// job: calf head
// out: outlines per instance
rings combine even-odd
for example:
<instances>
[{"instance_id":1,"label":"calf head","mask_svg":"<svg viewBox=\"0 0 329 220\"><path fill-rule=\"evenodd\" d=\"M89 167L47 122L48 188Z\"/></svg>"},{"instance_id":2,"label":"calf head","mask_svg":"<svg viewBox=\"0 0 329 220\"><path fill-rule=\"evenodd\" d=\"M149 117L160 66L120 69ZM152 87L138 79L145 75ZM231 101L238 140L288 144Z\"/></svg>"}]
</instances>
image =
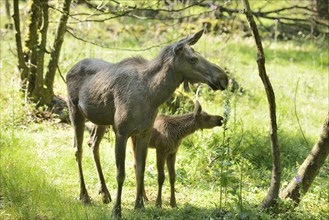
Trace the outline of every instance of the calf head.
<instances>
[{"instance_id":1,"label":"calf head","mask_svg":"<svg viewBox=\"0 0 329 220\"><path fill-rule=\"evenodd\" d=\"M222 117L218 115L211 115L204 111L202 111L202 108L199 102L197 101L196 100L193 116L194 116L196 125L201 129L207 129L213 128L217 126L221 126L223 122L223 117Z\"/></svg>"}]
</instances>

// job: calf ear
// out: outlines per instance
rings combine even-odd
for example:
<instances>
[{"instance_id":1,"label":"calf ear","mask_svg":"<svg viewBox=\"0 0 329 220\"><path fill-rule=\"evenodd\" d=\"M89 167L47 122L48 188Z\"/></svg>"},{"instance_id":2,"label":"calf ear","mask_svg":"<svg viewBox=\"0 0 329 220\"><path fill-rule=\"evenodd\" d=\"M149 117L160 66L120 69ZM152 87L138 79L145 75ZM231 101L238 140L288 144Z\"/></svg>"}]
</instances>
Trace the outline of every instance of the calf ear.
<instances>
[{"instance_id":1,"label":"calf ear","mask_svg":"<svg viewBox=\"0 0 329 220\"><path fill-rule=\"evenodd\" d=\"M204 32L203 28L202 30L201 30L194 34L188 37L187 38L187 44L189 45L193 45L198 42L199 38L200 39Z\"/></svg>"},{"instance_id":2,"label":"calf ear","mask_svg":"<svg viewBox=\"0 0 329 220\"><path fill-rule=\"evenodd\" d=\"M199 115L200 115L200 114L202 110L202 108L199 102L199 101L196 100L194 110L193 116L195 117Z\"/></svg>"}]
</instances>

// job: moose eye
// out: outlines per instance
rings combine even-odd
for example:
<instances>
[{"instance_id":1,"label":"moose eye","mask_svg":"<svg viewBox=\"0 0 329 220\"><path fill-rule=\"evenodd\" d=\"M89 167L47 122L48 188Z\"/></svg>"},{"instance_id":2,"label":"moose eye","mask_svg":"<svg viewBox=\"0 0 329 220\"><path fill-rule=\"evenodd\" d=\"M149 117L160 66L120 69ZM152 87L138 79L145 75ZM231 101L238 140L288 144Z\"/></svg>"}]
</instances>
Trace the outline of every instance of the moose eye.
<instances>
[{"instance_id":1,"label":"moose eye","mask_svg":"<svg viewBox=\"0 0 329 220\"><path fill-rule=\"evenodd\" d=\"M196 57L191 57L190 60L191 65L192 64L196 64L198 62L198 58Z\"/></svg>"}]
</instances>

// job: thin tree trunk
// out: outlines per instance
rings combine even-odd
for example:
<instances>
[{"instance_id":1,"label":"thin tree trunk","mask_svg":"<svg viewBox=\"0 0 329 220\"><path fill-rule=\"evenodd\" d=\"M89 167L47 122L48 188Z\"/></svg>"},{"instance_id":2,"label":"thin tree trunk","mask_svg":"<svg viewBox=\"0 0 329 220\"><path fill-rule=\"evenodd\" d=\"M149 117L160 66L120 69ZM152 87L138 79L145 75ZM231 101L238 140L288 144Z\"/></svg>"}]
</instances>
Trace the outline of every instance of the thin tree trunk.
<instances>
[{"instance_id":1,"label":"thin tree trunk","mask_svg":"<svg viewBox=\"0 0 329 220\"><path fill-rule=\"evenodd\" d=\"M315 7L317 14L317 15L319 18L328 20L329 18L329 14L328 10L329 4L328 0L315 0Z\"/></svg>"},{"instance_id":2,"label":"thin tree trunk","mask_svg":"<svg viewBox=\"0 0 329 220\"><path fill-rule=\"evenodd\" d=\"M46 50L47 37L48 25L49 22L48 9L49 8L47 0L43 0L40 5L42 9L41 13L40 14L40 27L39 27L41 35L41 40L39 45L38 46L37 68L36 74L35 87L33 91L33 97L35 101L40 102L40 104L44 104L42 99L44 87L43 88L44 82L43 78L44 76L44 58Z\"/></svg>"},{"instance_id":3,"label":"thin tree trunk","mask_svg":"<svg viewBox=\"0 0 329 220\"><path fill-rule=\"evenodd\" d=\"M15 37L17 54L18 62L18 68L20 72L20 76L22 84L21 87L24 92L26 88L25 89L26 82L28 75L28 68L24 60L24 56L22 46L22 41L20 27L20 22L19 7L19 3L17 0L13 0L13 8L14 12L12 18L13 16L15 31Z\"/></svg>"},{"instance_id":4,"label":"thin tree trunk","mask_svg":"<svg viewBox=\"0 0 329 220\"><path fill-rule=\"evenodd\" d=\"M63 7L63 12L61 16L59 24L55 38L53 47L51 51L51 55L47 70L47 72L45 78L45 84L46 90L44 94L44 98L45 104L50 104L51 101L54 95L53 87L56 70L57 67L61 49L63 41L64 41L64 37L66 30L66 26L70 10L71 0L65 0Z\"/></svg>"},{"instance_id":5,"label":"thin tree trunk","mask_svg":"<svg viewBox=\"0 0 329 220\"><path fill-rule=\"evenodd\" d=\"M300 201L302 196L305 195L310 187L329 154L329 112L323 125L323 127L317 142L316 143L310 153L305 160L298 170L297 174L291 181L285 189L279 194L282 199L290 198L294 201L297 206Z\"/></svg>"},{"instance_id":6,"label":"thin tree trunk","mask_svg":"<svg viewBox=\"0 0 329 220\"><path fill-rule=\"evenodd\" d=\"M28 30L25 41L24 57L29 69L29 72L27 78L28 85L27 88L28 95L30 98L35 87L36 75L37 68L38 38L39 15L40 11L40 0L30 0L30 8L28 14L27 20L28 26Z\"/></svg>"},{"instance_id":7,"label":"thin tree trunk","mask_svg":"<svg viewBox=\"0 0 329 220\"><path fill-rule=\"evenodd\" d=\"M271 184L268 193L266 197L262 203L262 208L268 208L273 206L278 198L280 186L281 176L280 149L279 148L277 134L276 109L275 95L271 84L266 72L265 65L265 57L261 41L256 24L253 17L248 0L242 0L245 9L245 13L252 32L254 37L257 48L257 60L259 75L264 85L267 96L269 106L270 122L270 139L272 154L272 164L273 166L272 171Z\"/></svg>"}]
</instances>

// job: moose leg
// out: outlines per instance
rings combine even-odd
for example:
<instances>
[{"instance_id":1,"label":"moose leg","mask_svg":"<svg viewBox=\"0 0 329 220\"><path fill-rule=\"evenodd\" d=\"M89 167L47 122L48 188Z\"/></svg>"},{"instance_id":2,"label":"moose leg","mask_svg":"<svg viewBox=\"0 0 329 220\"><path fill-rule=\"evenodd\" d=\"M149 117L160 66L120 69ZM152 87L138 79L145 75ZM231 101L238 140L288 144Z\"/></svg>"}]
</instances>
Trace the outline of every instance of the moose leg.
<instances>
[{"instance_id":1,"label":"moose leg","mask_svg":"<svg viewBox=\"0 0 329 220\"><path fill-rule=\"evenodd\" d=\"M100 183L100 187L99 194L101 194L103 203L107 203L111 202L111 197L106 185L100 162L99 149L100 143L104 135L106 130L106 126L95 126L93 129L93 130L90 143L93 151L94 160L95 164L97 170Z\"/></svg>"},{"instance_id":2,"label":"moose leg","mask_svg":"<svg viewBox=\"0 0 329 220\"><path fill-rule=\"evenodd\" d=\"M82 157L83 151L82 147L83 141L83 137L85 124L85 119L81 113L77 108L72 105L70 107L70 113L71 119L74 129L75 136L74 139L74 146L76 150L75 155L78 166L79 171L80 185L80 195L79 199L85 204L89 204L90 202L90 198L87 191L84 180L82 165Z\"/></svg>"},{"instance_id":3,"label":"moose leg","mask_svg":"<svg viewBox=\"0 0 329 220\"><path fill-rule=\"evenodd\" d=\"M134 157L134 168L135 178L137 182L137 177L136 168L137 164L136 166L136 137L134 136L131 137L132 143L132 149ZM143 182L143 198L145 201L149 201L146 194L145 188L145 184Z\"/></svg>"},{"instance_id":4,"label":"moose leg","mask_svg":"<svg viewBox=\"0 0 329 220\"><path fill-rule=\"evenodd\" d=\"M98 126L94 125L90 133L90 135L89 139L87 143L89 147L92 147L93 142L96 137L96 127Z\"/></svg>"},{"instance_id":5,"label":"moose leg","mask_svg":"<svg viewBox=\"0 0 329 220\"><path fill-rule=\"evenodd\" d=\"M125 179L125 160L126 152L127 136L125 135L119 134L117 131L116 134L115 153L117 172L117 182L118 186L117 191L117 197L112 211L114 219L121 219L121 200L123 184Z\"/></svg>"},{"instance_id":6,"label":"moose leg","mask_svg":"<svg viewBox=\"0 0 329 220\"><path fill-rule=\"evenodd\" d=\"M170 203L171 207L177 207L177 205L175 195L175 180L176 178L175 167L176 153L172 154L170 154L167 158L167 166L169 174L170 184L171 192Z\"/></svg>"},{"instance_id":7,"label":"moose leg","mask_svg":"<svg viewBox=\"0 0 329 220\"><path fill-rule=\"evenodd\" d=\"M137 190L135 204L135 209L143 209L144 207L143 199L144 179L145 166L149 141L150 136L150 132L145 134L136 136L136 170Z\"/></svg>"},{"instance_id":8,"label":"moose leg","mask_svg":"<svg viewBox=\"0 0 329 220\"><path fill-rule=\"evenodd\" d=\"M162 154L157 150L156 154L157 158L157 162L158 180L158 192L156 202L156 206L161 207L162 205L162 188L165 178L164 165L165 167L165 158L166 156Z\"/></svg>"}]
</instances>

